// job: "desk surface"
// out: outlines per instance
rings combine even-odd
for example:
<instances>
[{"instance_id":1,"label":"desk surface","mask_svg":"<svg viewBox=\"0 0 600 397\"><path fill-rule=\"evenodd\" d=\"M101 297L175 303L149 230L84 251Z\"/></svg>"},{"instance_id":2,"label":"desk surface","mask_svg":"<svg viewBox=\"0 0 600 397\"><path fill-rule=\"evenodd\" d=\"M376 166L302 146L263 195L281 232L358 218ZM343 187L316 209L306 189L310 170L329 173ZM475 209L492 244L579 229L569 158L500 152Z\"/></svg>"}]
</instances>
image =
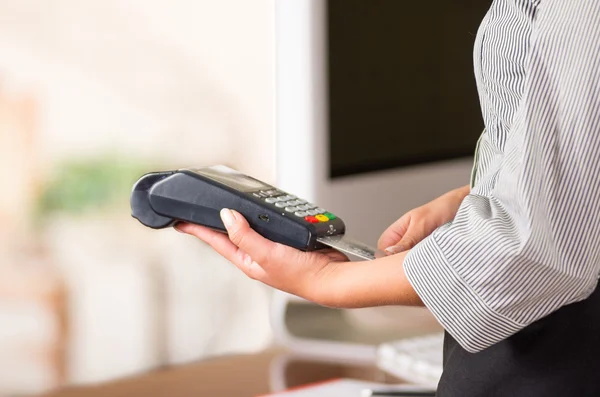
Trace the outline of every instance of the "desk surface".
<instances>
[{"instance_id":1,"label":"desk surface","mask_svg":"<svg viewBox=\"0 0 600 397\"><path fill-rule=\"evenodd\" d=\"M399 380L387 375L371 365L328 362L293 355L280 350L271 350L257 354L220 357L186 365L162 369L138 376L95 386L67 388L45 395L49 397L92 397L149 396L153 397L172 396L192 397L207 396L255 396L272 392L274 388L291 387L334 378L351 378L381 382L398 383Z\"/></svg>"}]
</instances>

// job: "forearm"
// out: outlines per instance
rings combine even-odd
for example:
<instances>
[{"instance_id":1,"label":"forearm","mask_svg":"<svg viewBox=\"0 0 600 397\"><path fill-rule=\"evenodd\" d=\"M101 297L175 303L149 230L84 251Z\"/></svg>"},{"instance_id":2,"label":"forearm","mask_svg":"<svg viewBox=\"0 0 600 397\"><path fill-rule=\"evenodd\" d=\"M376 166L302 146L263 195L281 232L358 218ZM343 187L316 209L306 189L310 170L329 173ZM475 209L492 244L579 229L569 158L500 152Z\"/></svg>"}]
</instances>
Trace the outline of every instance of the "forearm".
<instances>
[{"instance_id":1,"label":"forearm","mask_svg":"<svg viewBox=\"0 0 600 397\"><path fill-rule=\"evenodd\" d=\"M394 305L419 306L424 305L407 278L404 269L403 262L409 250L398 254L368 262L360 262L340 263L331 270L327 277L327 282L323 284L322 293L318 292L319 303L329 306L348 308ZM448 192L436 199L440 206L446 207L446 211L438 211L440 219L435 222L440 225L452 220L458 208L464 199L470 192L470 186L466 185Z\"/></svg>"},{"instance_id":2,"label":"forearm","mask_svg":"<svg viewBox=\"0 0 600 397\"><path fill-rule=\"evenodd\" d=\"M393 305L418 306L424 305L409 282L404 271L403 262L407 252L378 259L373 261L351 262L340 263L328 274L320 292L316 298L317 303L327 306L342 308L356 308Z\"/></svg>"}]
</instances>

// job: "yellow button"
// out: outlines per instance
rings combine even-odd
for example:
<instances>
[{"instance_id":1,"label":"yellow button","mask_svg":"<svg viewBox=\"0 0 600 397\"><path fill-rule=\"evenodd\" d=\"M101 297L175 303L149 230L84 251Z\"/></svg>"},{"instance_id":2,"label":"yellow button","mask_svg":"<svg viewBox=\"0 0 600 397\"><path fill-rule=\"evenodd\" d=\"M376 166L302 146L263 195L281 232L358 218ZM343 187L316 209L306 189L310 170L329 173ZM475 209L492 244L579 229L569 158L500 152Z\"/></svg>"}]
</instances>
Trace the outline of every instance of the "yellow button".
<instances>
[{"instance_id":1,"label":"yellow button","mask_svg":"<svg viewBox=\"0 0 600 397\"><path fill-rule=\"evenodd\" d=\"M330 219L326 216L322 214L314 216L321 222L328 222L329 220Z\"/></svg>"}]
</instances>

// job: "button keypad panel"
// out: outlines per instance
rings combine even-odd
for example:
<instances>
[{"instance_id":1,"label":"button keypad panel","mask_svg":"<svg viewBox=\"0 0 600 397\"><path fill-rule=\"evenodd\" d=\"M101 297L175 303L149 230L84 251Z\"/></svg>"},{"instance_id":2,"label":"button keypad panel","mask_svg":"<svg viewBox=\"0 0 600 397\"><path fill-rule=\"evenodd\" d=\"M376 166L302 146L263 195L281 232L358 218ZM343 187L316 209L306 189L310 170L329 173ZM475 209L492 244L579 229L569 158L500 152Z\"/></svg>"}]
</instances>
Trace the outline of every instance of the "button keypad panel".
<instances>
[{"instance_id":1,"label":"button keypad panel","mask_svg":"<svg viewBox=\"0 0 600 397\"><path fill-rule=\"evenodd\" d=\"M321 222L328 222L330 219L326 216L323 214L318 214L314 217Z\"/></svg>"},{"instance_id":2,"label":"button keypad panel","mask_svg":"<svg viewBox=\"0 0 600 397\"><path fill-rule=\"evenodd\" d=\"M297 197L278 190L273 189L271 190L265 190L253 193L254 196L262 199L268 204L275 206L279 211L284 210L288 213L292 214L297 217L304 219L307 223L325 223L330 221L336 219L336 216L322 208L314 204L298 198Z\"/></svg>"}]
</instances>

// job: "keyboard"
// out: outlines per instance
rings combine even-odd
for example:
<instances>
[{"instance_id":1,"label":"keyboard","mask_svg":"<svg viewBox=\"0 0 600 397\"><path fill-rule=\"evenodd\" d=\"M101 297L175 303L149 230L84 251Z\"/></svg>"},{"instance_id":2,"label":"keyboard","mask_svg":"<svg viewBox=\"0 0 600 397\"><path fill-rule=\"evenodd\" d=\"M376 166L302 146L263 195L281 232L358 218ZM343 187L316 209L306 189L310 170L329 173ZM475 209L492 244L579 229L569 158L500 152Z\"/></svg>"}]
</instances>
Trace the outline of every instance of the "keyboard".
<instances>
[{"instance_id":1,"label":"keyboard","mask_svg":"<svg viewBox=\"0 0 600 397\"><path fill-rule=\"evenodd\" d=\"M397 377L416 384L431 386L436 386L442 374L443 344L444 333L437 333L427 335L409 338L405 338L397 341L389 342L380 345L377 350L377 364L379 368Z\"/></svg>"}]
</instances>

